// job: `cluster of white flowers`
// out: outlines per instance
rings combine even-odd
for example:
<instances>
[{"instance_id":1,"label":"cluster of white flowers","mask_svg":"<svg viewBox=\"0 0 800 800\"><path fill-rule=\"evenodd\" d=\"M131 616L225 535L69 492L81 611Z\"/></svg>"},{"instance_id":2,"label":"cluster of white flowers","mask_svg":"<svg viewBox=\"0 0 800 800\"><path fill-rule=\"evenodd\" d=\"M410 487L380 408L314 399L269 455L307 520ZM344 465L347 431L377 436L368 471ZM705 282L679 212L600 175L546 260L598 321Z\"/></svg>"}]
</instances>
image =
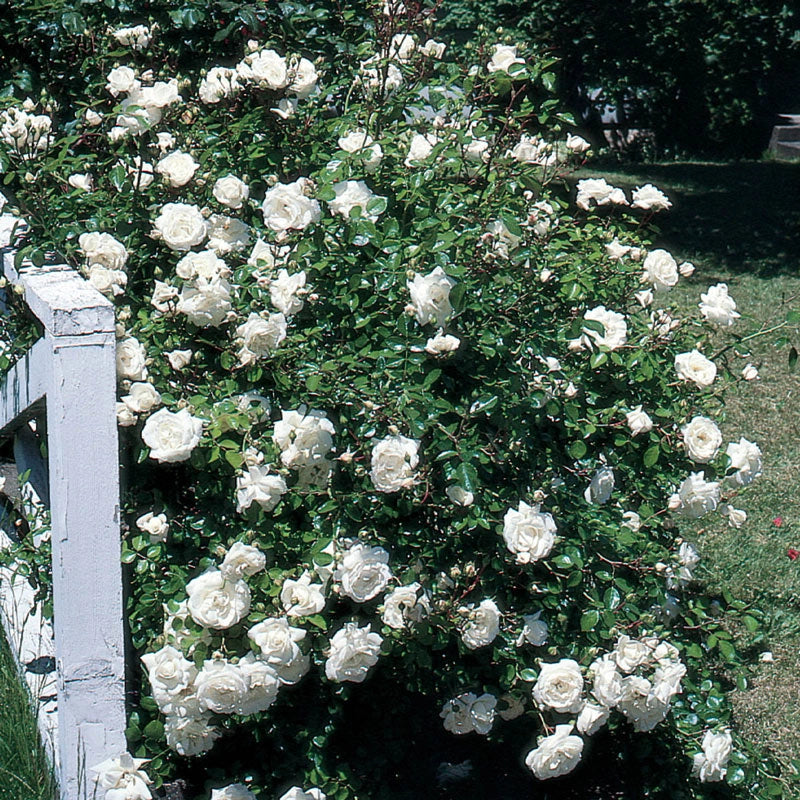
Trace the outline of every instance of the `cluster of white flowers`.
<instances>
[{"instance_id":1,"label":"cluster of white flowers","mask_svg":"<svg viewBox=\"0 0 800 800\"><path fill-rule=\"evenodd\" d=\"M445 729L453 734L461 735L473 732L483 735L488 735L494 723L497 700L493 695L486 693L478 696L470 692L461 694L445 703L440 714Z\"/></svg>"},{"instance_id":2,"label":"cluster of white flowers","mask_svg":"<svg viewBox=\"0 0 800 800\"><path fill-rule=\"evenodd\" d=\"M325 486L329 480L333 467L328 455L334 450L333 436L335 428L324 412L317 410L308 410L304 405L293 411L282 411L280 420L275 423L272 439L281 451L281 464L298 473L300 485Z\"/></svg>"},{"instance_id":3,"label":"cluster of white flowers","mask_svg":"<svg viewBox=\"0 0 800 800\"><path fill-rule=\"evenodd\" d=\"M52 137L51 131L52 125L52 119L48 115L31 113L35 107L32 101L26 100L22 108L11 106L0 113L0 140L24 160L28 160L48 149Z\"/></svg>"},{"instance_id":4,"label":"cluster of white flowers","mask_svg":"<svg viewBox=\"0 0 800 800\"><path fill-rule=\"evenodd\" d=\"M106 77L106 89L115 98L123 97L120 102L121 110L117 116L115 124L108 133L110 141L117 141L127 136L138 136L154 128L161 121L164 109L182 101L181 96L178 91L178 83L175 78L168 81L156 81L147 86L143 85L144 75L137 77L137 73L132 67L123 65L113 68Z\"/></svg>"},{"instance_id":5,"label":"cluster of white flowers","mask_svg":"<svg viewBox=\"0 0 800 800\"><path fill-rule=\"evenodd\" d=\"M259 43L251 39L248 43L248 53L234 68L214 67L205 75L198 89L199 99L206 104L216 104L237 94L249 86L284 94L271 111L281 118L285 119L295 113L300 100L307 98L317 89L319 75L313 62L303 57L285 57L271 49L260 48Z\"/></svg>"},{"instance_id":6,"label":"cluster of white flowers","mask_svg":"<svg viewBox=\"0 0 800 800\"><path fill-rule=\"evenodd\" d=\"M94 780L96 789L105 791L104 800L150 800L153 796L149 788L153 782L142 768L147 763L149 759L134 758L126 752L117 756L110 758L90 768L96 775Z\"/></svg>"}]
</instances>

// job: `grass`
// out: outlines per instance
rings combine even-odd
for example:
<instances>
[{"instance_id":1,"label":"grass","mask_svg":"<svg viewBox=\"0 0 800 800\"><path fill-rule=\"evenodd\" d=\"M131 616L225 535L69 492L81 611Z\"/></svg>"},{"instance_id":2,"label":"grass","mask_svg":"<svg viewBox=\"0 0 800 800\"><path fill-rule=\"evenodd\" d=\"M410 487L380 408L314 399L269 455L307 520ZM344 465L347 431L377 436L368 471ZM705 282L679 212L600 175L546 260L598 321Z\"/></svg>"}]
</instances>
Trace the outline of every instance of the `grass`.
<instances>
[{"instance_id":1,"label":"grass","mask_svg":"<svg viewBox=\"0 0 800 800\"><path fill-rule=\"evenodd\" d=\"M753 641L755 653L770 651L775 661L766 664L755 658L748 691L736 694L736 724L750 739L774 753L792 774L792 761L800 762L800 559L793 561L787 555L788 548L800 548L800 368L793 372L788 365L791 343L800 350L800 332L790 329L790 344L776 346L778 332L752 341L749 358L735 360L738 370L749 361L759 367L760 380L739 385L727 398L723 434L726 441L744 436L760 445L764 459L764 474L735 504L748 512L748 520L740 530L733 529L722 519L704 520L695 537L704 562L698 576L713 588L726 586L737 596L752 602L768 614L764 639ZM657 240L680 260L691 260L697 268L693 277L679 283L678 295L694 312L701 292L715 282L726 282L745 319L738 321L741 327L778 324L790 310L800 310L800 163L747 162L649 164L597 170L613 183L630 187L652 182L668 194L675 206L658 220L662 230ZM800 787L791 795L800 799Z\"/></svg>"},{"instance_id":2,"label":"grass","mask_svg":"<svg viewBox=\"0 0 800 800\"><path fill-rule=\"evenodd\" d=\"M31 712L31 700L26 688L20 680L16 664L4 636L0 633L0 800L52 800L55 792L51 771L38 734L35 718Z\"/></svg>"}]
</instances>

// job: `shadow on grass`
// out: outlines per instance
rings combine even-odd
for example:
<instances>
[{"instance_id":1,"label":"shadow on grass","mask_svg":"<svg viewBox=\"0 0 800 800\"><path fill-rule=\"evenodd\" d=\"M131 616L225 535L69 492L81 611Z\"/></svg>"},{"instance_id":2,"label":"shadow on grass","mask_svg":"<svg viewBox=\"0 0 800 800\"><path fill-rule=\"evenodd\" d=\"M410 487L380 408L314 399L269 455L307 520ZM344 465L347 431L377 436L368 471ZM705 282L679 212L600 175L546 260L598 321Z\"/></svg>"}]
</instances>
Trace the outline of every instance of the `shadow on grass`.
<instances>
[{"instance_id":1,"label":"shadow on grass","mask_svg":"<svg viewBox=\"0 0 800 800\"><path fill-rule=\"evenodd\" d=\"M612 165L592 164L592 171L607 175L612 172L619 182L637 186L649 181L666 191L673 203L673 209L656 220L662 231L658 242L688 258L696 258L723 269L766 277L782 275L800 275L800 163L756 162L679 162L659 164Z\"/></svg>"}]
</instances>

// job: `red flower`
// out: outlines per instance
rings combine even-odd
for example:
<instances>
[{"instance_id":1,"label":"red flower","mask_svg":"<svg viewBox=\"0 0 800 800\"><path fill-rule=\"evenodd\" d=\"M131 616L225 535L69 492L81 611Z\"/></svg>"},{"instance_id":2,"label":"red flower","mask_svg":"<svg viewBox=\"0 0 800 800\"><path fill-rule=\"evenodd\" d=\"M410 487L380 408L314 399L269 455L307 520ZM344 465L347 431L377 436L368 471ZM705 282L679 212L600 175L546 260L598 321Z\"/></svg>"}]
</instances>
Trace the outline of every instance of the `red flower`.
<instances>
[{"instance_id":1,"label":"red flower","mask_svg":"<svg viewBox=\"0 0 800 800\"><path fill-rule=\"evenodd\" d=\"M793 548L788 548L787 553L788 558L793 561L797 559L800 554L800 550Z\"/></svg>"},{"instance_id":2,"label":"red flower","mask_svg":"<svg viewBox=\"0 0 800 800\"><path fill-rule=\"evenodd\" d=\"M776 527L780 527L781 526L783 521L781 516L778 516L773 519L773 523Z\"/></svg>"}]
</instances>

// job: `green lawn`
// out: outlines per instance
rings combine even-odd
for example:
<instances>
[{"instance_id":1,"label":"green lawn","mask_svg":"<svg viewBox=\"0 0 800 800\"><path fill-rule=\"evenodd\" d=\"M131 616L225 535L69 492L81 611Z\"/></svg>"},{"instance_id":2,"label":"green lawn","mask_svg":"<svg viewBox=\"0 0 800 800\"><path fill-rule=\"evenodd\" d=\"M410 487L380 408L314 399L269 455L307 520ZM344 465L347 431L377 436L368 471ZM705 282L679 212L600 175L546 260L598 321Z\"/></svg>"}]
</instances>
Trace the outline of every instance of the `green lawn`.
<instances>
[{"instance_id":1,"label":"green lawn","mask_svg":"<svg viewBox=\"0 0 800 800\"><path fill-rule=\"evenodd\" d=\"M771 651L774 663L755 662L748 691L737 695L737 724L749 737L772 751L792 773L791 761L800 762L800 564L786 556L790 547L800 549L800 364L794 372L789 367L789 344L776 348L776 333L751 341L751 358L734 360L740 369L749 360L759 368L760 380L741 385L728 396L723 432L726 441L744 436L760 445L764 458L764 473L737 503L750 515L744 526L736 531L722 519L704 520L696 538L704 560L698 576L713 587L727 586L739 597L752 601L769 615L764 641L755 641L755 652ZM753 326L781 322L789 310L800 310L800 164L747 162L743 163L679 163L639 165L596 171L617 185L633 186L651 182L669 194L675 207L659 217L661 232L658 243L697 266L696 273L675 290L688 308L697 306L700 293L715 282L726 282L743 315L751 318ZM800 351L800 330L784 332ZM792 795L800 797L800 787Z\"/></svg>"},{"instance_id":2,"label":"green lawn","mask_svg":"<svg viewBox=\"0 0 800 800\"><path fill-rule=\"evenodd\" d=\"M51 800L54 796L54 787L46 757L40 743L35 721L30 709L30 696L19 679L17 668L4 636L0 635L0 800Z\"/></svg>"}]
</instances>

